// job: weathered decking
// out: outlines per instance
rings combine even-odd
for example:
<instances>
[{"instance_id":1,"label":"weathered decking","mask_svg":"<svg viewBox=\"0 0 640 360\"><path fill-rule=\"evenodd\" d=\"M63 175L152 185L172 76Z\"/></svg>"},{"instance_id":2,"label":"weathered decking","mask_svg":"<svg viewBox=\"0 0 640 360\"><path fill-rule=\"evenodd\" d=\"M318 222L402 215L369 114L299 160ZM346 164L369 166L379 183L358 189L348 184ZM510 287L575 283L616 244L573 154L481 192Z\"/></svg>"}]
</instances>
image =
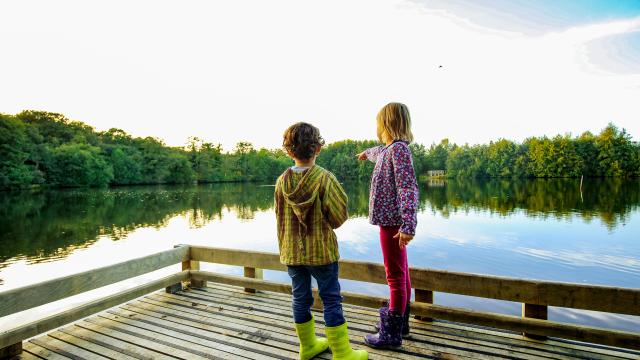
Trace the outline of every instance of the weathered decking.
<instances>
[{"instance_id":1,"label":"weathered decking","mask_svg":"<svg viewBox=\"0 0 640 360\"><path fill-rule=\"evenodd\" d=\"M171 358L194 359L289 359L296 358L298 343L291 322L291 295L269 292L247 293L240 287L208 282L205 288L183 290L174 294L158 291L85 319L24 342L24 352L16 358L77 359L166 359ZM418 358L449 359L640 359L640 352L579 343L563 340L549 339L543 342L527 339L516 333L482 328L442 321L424 322L412 319L412 339L405 341L402 352L377 351L369 348L370 359L414 359ZM352 345L356 348L365 348L361 338L371 331L377 315L374 309L345 304L345 315L349 323ZM324 333L322 315L316 311L317 330L320 335ZM317 358L331 359L331 354L327 352Z\"/></svg>"}]
</instances>

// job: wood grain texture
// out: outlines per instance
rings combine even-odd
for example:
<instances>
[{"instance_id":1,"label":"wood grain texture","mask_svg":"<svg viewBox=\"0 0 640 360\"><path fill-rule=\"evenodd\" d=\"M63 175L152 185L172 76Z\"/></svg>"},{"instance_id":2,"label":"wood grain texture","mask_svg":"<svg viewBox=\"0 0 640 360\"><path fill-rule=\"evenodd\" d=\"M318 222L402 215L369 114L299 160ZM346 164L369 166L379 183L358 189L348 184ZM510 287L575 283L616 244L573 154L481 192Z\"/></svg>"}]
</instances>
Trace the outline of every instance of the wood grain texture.
<instances>
[{"instance_id":1,"label":"wood grain texture","mask_svg":"<svg viewBox=\"0 0 640 360\"><path fill-rule=\"evenodd\" d=\"M0 293L0 317L15 313L45 304L134 277L172 265L188 259L189 253L188 245L147 256L67 276L20 288L14 289Z\"/></svg>"},{"instance_id":2,"label":"wood grain texture","mask_svg":"<svg viewBox=\"0 0 640 360\"><path fill-rule=\"evenodd\" d=\"M0 348L2 348L56 328L85 317L144 295L163 287L188 279L188 271L184 271L179 273L163 278L135 288L126 290L82 305L10 330L0 333Z\"/></svg>"}]
</instances>

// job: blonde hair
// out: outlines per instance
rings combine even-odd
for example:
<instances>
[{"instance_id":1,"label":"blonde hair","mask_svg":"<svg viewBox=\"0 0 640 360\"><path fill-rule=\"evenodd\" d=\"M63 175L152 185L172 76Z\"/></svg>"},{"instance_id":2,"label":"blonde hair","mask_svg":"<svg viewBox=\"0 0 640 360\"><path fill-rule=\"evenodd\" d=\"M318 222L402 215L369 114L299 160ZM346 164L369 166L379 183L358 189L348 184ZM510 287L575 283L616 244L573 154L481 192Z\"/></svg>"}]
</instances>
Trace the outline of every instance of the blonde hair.
<instances>
[{"instance_id":1,"label":"blonde hair","mask_svg":"<svg viewBox=\"0 0 640 360\"><path fill-rule=\"evenodd\" d=\"M384 138L385 134L389 141L401 140L410 143L413 141L413 135L411 131L411 121L409 111L407 106L401 103L392 102L384 106L377 115L377 125L378 139L382 142L386 142Z\"/></svg>"}]
</instances>

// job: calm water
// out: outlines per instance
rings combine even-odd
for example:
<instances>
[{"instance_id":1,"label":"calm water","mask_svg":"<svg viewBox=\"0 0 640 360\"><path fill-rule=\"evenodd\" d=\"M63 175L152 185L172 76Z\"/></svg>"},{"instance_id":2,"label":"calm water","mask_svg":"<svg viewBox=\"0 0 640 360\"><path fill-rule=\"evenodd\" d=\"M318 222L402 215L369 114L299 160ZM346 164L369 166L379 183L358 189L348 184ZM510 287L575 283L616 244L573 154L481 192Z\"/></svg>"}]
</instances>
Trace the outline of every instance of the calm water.
<instances>
[{"instance_id":1,"label":"calm water","mask_svg":"<svg viewBox=\"0 0 640 360\"><path fill-rule=\"evenodd\" d=\"M421 184L419 223L417 236L409 247L409 259L412 266L517 277L640 288L640 180L585 180L581 194L578 180L554 180L434 181ZM93 189L0 193L0 291L9 289L165 250L181 243L277 252L275 221L272 205L273 187L250 184L217 184L185 187L134 187L98 190ZM338 231L342 258L382 262L376 228L367 222L368 184L345 184L350 200L350 218ZM550 309L550 319L640 331L640 318L564 309ZM519 315L521 304L437 293L436 303ZM387 296L387 287L351 281L342 281L344 290ZM240 274L239 268L211 264L205 264L204 269ZM290 281L285 273L268 271L264 277L278 281Z\"/></svg>"}]
</instances>

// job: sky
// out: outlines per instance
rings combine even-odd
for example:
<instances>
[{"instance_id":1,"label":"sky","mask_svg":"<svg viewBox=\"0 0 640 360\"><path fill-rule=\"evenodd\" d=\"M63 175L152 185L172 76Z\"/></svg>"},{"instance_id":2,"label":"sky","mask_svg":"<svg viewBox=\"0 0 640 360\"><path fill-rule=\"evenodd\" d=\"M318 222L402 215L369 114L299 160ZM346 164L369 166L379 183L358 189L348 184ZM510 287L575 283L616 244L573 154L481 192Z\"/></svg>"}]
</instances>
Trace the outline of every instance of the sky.
<instances>
[{"instance_id":1,"label":"sky","mask_svg":"<svg viewBox=\"0 0 640 360\"><path fill-rule=\"evenodd\" d=\"M522 141L525 137L599 131L611 122L640 138L640 1L470 0L347 0L129 1L11 1L0 1L0 113L14 114L27 109L57 112L95 127L99 131L117 127L135 136L156 136L172 146L183 146L192 135L232 150L238 141L251 141L256 147L279 148L285 127L302 120L318 126L327 141L375 138L375 116L381 107L394 100L409 106L415 140L426 145L447 138L458 144L484 143L501 138Z\"/></svg>"}]
</instances>

